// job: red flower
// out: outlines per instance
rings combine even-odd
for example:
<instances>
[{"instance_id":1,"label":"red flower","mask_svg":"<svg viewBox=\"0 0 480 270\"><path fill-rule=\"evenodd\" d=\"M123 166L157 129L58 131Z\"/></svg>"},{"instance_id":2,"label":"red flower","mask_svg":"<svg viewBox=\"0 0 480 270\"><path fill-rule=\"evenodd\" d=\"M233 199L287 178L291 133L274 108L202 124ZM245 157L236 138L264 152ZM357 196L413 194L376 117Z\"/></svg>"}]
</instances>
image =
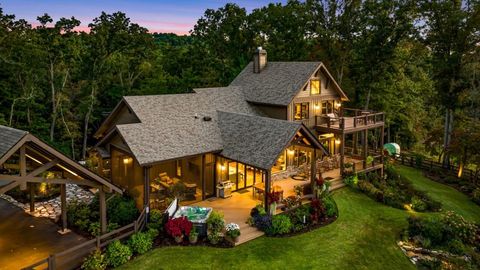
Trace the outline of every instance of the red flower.
<instances>
[{"instance_id":1,"label":"red flower","mask_svg":"<svg viewBox=\"0 0 480 270\"><path fill-rule=\"evenodd\" d=\"M280 202L281 192L269 192L271 193L267 193L267 197L269 204L276 203Z\"/></svg>"},{"instance_id":2,"label":"red flower","mask_svg":"<svg viewBox=\"0 0 480 270\"><path fill-rule=\"evenodd\" d=\"M183 235L189 235L191 230L193 226L192 222L191 222L185 217L181 217L179 218L169 219L166 224L165 227L167 233L172 237L180 237Z\"/></svg>"}]
</instances>

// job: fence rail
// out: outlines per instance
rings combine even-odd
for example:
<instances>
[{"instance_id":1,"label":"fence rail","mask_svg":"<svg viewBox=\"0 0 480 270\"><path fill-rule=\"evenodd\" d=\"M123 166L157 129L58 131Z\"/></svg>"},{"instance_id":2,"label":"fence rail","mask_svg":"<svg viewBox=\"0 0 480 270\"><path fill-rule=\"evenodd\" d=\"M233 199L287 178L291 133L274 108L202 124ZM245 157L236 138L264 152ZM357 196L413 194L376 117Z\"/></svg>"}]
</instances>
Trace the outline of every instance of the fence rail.
<instances>
[{"instance_id":1,"label":"fence rail","mask_svg":"<svg viewBox=\"0 0 480 270\"><path fill-rule=\"evenodd\" d=\"M106 246L110 243L116 240L122 240L137 232L142 230L146 225L146 208L144 208L138 218L132 223L110 232L104 234L68 249L55 254L50 255L50 256L22 269L23 270L33 270L38 268L51 270L58 269L74 269L79 267L82 263L82 259L96 249L100 249Z\"/></svg>"},{"instance_id":2,"label":"fence rail","mask_svg":"<svg viewBox=\"0 0 480 270\"><path fill-rule=\"evenodd\" d=\"M460 170L460 166L454 165L450 165L446 167L441 163L433 160L427 159L420 159L414 155L402 154L395 159L401 162L402 165L404 165L430 171L437 170L441 170L444 172L453 176L458 176ZM479 174L472 170L467 168L463 168L462 171L461 178L470 181L474 183L479 183L480 178Z\"/></svg>"}]
</instances>

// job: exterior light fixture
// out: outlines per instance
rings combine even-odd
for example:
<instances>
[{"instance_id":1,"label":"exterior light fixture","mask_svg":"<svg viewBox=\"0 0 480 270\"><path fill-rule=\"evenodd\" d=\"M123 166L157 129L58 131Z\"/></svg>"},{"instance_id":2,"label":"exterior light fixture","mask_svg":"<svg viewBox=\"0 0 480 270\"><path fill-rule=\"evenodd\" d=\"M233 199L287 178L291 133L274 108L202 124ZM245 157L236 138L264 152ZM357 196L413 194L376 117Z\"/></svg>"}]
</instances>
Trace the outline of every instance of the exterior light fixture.
<instances>
[{"instance_id":1,"label":"exterior light fixture","mask_svg":"<svg viewBox=\"0 0 480 270\"><path fill-rule=\"evenodd\" d=\"M221 171L225 171L226 169L225 165L220 165L220 169Z\"/></svg>"},{"instance_id":2,"label":"exterior light fixture","mask_svg":"<svg viewBox=\"0 0 480 270\"><path fill-rule=\"evenodd\" d=\"M337 138L336 140L335 138L335 143L336 145L340 145L341 144L341 140Z\"/></svg>"},{"instance_id":3,"label":"exterior light fixture","mask_svg":"<svg viewBox=\"0 0 480 270\"><path fill-rule=\"evenodd\" d=\"M288 151L287 149L287 153L290 155L294 155L295 151L296 150L293 150L289 149Z\"/></svg>"},{"instance_id":4,"label":"exterior light fixture","mask_svg":"<svg viewBox=\"0 0 480 270\"><path fill-rule=\"evenodd\" d=\"M318 110L320 109L320 105L316 104L315 103L314 107L317 111Z\"/></svg>"},{"instance_id":5,"label":"exterior light fixture","mask_svg":"<svg viewBox=\"0 0 480 270\"><path fill-rule=\"evenodd\" d=\"M337 109L341 107L343 105L339 102L337 102L336 101L335 106Z\"/></svg>"},{"instance_id":6,"label":"exterior light fixture","mask_svg":"<svg viewBox=\"0 0 480 270\"><path fill-rule=\"evenodd\" d=\"M127 157L128 158L124 158L123 161L123 163L126 165L130 163L131 161L131 159Z\"/></svg>"}]
</instances>

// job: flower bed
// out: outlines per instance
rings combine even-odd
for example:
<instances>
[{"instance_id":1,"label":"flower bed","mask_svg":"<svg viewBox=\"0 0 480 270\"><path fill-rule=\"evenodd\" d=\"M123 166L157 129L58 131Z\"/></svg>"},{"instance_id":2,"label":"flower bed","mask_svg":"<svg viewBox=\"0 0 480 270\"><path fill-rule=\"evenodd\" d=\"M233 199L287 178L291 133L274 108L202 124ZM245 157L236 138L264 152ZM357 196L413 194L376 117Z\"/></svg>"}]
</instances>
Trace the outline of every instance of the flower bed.
<instances>
[{"instance_id":1,"label":"flower bed","mask_svg":"<svg viewBox=\"0 0 480 270\"><path fill-rule=\"evenodd\" d=\"M381 178L377 173L373 172L366 175L352 175L345 177L344 181L347 185L363 192L377 201L396 208L403 209L412 209L418 212L425 212L427 211L436 212L441 210L441 203L434 200L428 196L425 192L416 190L410 181L401 175L390 165L386 165L384 178Z\"/></svg>"},{"instance_id":2,"label":"flower bed","mask_svg":"<svg viewBox=\"0 0 480 270\"><path fill-rule=\"evenodd\" d=\"M319 227L324 226L334 221L338 215L338 209L335 202L329 193L327 184L321 179L317 179L315 187L315 191L317 198L311 199L307 204L302 204L300 198L300 194L293 198L289 197L283 200L284 206L283 213L276 215L272 215L272 213L267 213L263 205L258 205L251 210L250 219L246 222L264 232L268 236L283 237L290 236L306 232ZM277 201L275 200L276 196L271 195L270 198L271 207L276 206Z\"/></svg>"},{"instance_id":3,"label":"flower bed","mask_svg":"<svg viewBox=\"0 0 480 270\"><path fill-rule=\"evenodd\" d=\"M452 212L447 212L440 216L428 217L417 217L413 216L408 218L409 225L403 234L403 241L398 243L407 256L417 265L422 266L449 265L451 269L477 269L480 265L480 231L477 225L466 220L463 217Z\"/></svg>"}]
</instances>

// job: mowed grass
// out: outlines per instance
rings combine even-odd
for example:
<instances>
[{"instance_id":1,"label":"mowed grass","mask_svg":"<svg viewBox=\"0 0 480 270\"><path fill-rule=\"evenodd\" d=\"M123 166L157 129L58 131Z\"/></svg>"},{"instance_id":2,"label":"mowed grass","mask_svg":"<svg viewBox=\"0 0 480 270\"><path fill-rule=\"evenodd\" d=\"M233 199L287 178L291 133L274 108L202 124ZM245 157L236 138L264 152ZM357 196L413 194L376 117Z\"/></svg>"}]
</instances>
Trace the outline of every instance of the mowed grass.
<instances>
[{"instance_id":1,"label":"mowed grass","mask_svg":"<svg viewBox=\"0 0 480 270\"><path fill-rule=\"evenodd\" d=\"M340 214L338 220L331 224L308 233L288 238L274 238L262 237L231 249L226 249L202 247L172 247L156 249L124 265L119 269L278 269L416 269L396 245L400 233L407 225L406 219L410 213L406 211L392 208L374 201L365 195L349 188L343 188L333 194L338 205ZM428 180L419 172L413 169L405 167L399 167L400 171L415 183L416 188L428 191L431 196L443 203L445 209L453 210L472 220L480 221L480 208L459 192L446 186Z\"/></svg>"}]
</instances>

